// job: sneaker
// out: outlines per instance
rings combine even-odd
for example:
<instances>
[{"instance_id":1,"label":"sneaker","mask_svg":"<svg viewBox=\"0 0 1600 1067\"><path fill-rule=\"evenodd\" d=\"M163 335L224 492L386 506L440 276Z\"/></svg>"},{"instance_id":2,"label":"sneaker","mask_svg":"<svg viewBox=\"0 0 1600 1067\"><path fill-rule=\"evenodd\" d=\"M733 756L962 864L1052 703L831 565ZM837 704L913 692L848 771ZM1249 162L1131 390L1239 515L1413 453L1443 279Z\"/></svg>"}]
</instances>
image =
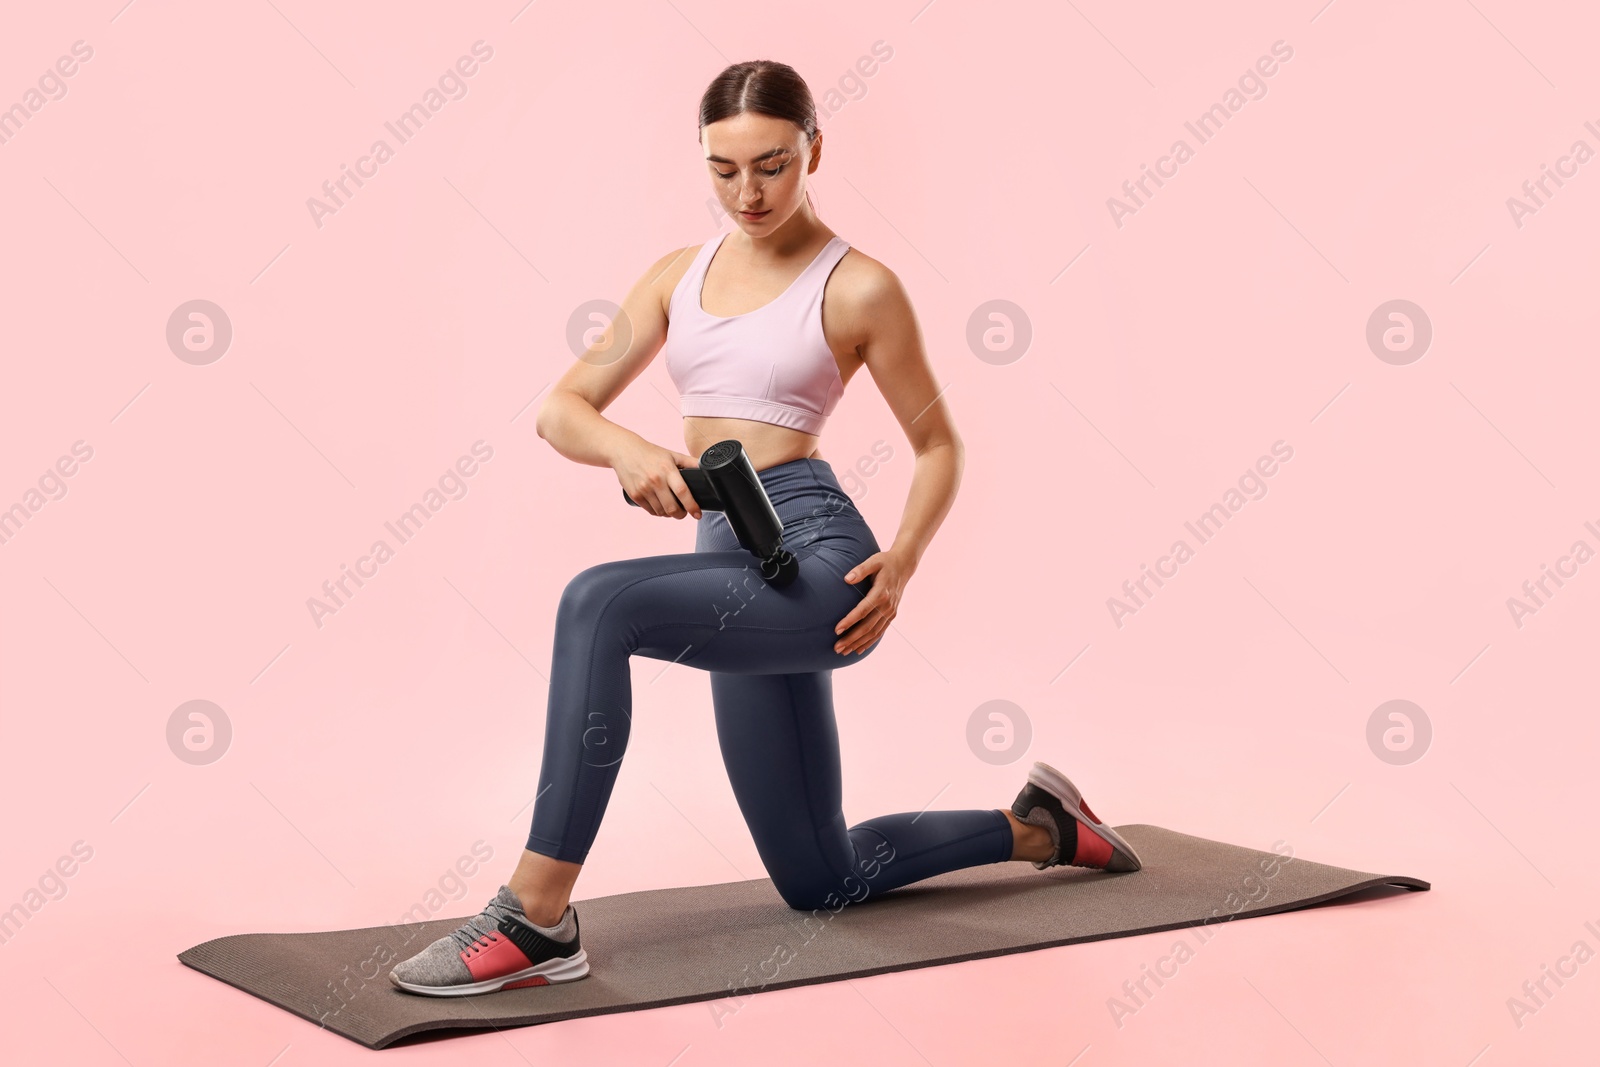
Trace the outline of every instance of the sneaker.
<instances>
[{"instance_id":1,"label":"sneaker","mask_svg":"<svg viewBox=\"0 0 1600 1067\"><path fill-rule=\"evenodd\" d=\"M403 991L434 996L461 996L577 980L588 975L587 956L580 944L576 910L570 904L556 928L540 928L527 919L518 896L505 885L483 911L455 930L389 971L390 982Z\"/></svg>"},{"instance_id":2,"label":"sneaker","mask_svg":"<svg viewBox=\"0 0 1600 1067\"><path fill-rule=\"evenodd\" d=\"M1035 762L1010 811L1022 822L1042 826L1049 832L1055 850L1050 860L1030 862L1039 870L1063 863L1117 872L1137 871L1142 867L1136 853L1113 829L1099 820L1083 800L1078 790L1061 772L1042 762Z\"/></svg>"}]
</instances>

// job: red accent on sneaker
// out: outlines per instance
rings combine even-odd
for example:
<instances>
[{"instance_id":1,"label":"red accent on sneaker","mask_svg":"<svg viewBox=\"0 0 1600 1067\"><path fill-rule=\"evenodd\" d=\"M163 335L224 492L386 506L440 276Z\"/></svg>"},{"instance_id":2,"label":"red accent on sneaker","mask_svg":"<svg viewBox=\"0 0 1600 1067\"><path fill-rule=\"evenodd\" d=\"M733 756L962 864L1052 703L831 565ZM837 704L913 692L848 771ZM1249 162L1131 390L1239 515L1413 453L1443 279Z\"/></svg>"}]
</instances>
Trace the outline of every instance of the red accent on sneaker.
<instances>
[{"instance_id":1,"label":"red accent on sneaker","mask_svg":"<svg viewBox=\"0 0 1600 1067\"><path fill-rule=\"evenodd\" d=\"M520 971L532 966L532 961L513 943L497 931L491 931L486 937L475 941L471 947L458 953L475 982L489 980Z\"/></svg>"},{"instance_id":2,"label":"red accent on sneaker","mask_svg":"<svg viewBox=\"0 0 1600 1067\"><path fill-rule=\"evenodd\" d=\"M543 976L534 976L534 977L506 984L501 988L506 990L527 987L548 985L551 983Z\"/></svg>"},{"instance_id":3,"label":"red accent on sneaker","mask_svg":"<svg viewBox=\"0 0 1600 1067\"><path fill-rule=\"evenodd\" d=\"M1071 865L1104 868L1113 856L1113 846L1095 833L1087 826L1080 822L1077 828L1077 845Z\"/></svg>"},{"instance_id":4,"label":"red accent on sneaker","mask_svg":"<svg viewBox=\"0 0 1600 1067\"><path fill-rule=\"evenodd\" d=\"M1088 807L1086 802L1080 798L1078 807L1092 822L1097 823L1101 822Z\"/></svg>"}]
</instances>

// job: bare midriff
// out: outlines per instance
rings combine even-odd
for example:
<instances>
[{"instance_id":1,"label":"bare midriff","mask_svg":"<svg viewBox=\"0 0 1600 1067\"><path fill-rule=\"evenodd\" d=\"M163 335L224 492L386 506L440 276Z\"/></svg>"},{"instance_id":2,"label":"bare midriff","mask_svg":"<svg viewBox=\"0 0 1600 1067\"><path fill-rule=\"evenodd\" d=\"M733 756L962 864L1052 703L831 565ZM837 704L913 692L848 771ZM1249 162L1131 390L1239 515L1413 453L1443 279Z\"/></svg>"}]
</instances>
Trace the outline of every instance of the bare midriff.
<instances>
[{"instance_id":1,"label":"bare midriff","mask_svg":"<svg viewBox=\"0 0 1600 1067\"><path fill-rule=\"evenodd\" d=\"M818 448L819 436L790 428L748 419L691 416L682 418L686 453L697 457L713 444L721 440L734 439L739 441L756 471L802 458L823 459Z\"/></svg>"}]
</instances>

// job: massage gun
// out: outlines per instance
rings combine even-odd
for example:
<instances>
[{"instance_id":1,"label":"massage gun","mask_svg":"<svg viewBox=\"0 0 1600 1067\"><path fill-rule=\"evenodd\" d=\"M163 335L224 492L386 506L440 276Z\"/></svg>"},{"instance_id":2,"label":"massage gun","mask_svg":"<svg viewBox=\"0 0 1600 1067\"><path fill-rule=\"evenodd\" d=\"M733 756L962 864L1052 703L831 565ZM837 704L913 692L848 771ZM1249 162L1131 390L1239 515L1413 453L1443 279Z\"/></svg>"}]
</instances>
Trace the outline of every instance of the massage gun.
<instances>
[{"instance_id":1,"label":"massage gun","mask_svg":"<svg viewBox=\"0 0 1600 1067\"><path fill-rule=\"evenodd\" d=\"M783 525L739 440L729 439L714 444L701 455L698 468L680 468L680 473L694 499L704 511L723 511L741 546L761 560L760 576L776 588L786 587L798 574L798 561L782 544ZM623 494L629 505L640 506L623 489Z\"/></svg>"}]
</instances>

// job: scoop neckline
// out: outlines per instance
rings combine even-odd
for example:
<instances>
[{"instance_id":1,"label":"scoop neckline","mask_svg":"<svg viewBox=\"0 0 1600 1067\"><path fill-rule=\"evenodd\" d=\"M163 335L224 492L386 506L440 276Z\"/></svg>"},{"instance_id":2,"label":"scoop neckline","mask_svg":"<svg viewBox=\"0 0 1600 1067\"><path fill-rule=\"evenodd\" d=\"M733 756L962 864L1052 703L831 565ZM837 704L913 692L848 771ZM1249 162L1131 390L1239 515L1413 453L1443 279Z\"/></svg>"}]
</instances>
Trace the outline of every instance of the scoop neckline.
<instances>
[{"instance_id":1,"label":"scoop neckline","mask_svg":"<svg viewBox=\"0 0 1600 1067\"><path fill-rule=\"evenodd\" d=\"M724 233L718 240L705 264L696 293L696 306L701 315L714 320L727 321L746 317L766 309L780 302L821 259L833 242L841 239L836 233L780 294L772 300L750 311L730 316L722 316L711 314L703 308L703 291L710 264L728 235Z\"/></svg>"}]
</instances>

